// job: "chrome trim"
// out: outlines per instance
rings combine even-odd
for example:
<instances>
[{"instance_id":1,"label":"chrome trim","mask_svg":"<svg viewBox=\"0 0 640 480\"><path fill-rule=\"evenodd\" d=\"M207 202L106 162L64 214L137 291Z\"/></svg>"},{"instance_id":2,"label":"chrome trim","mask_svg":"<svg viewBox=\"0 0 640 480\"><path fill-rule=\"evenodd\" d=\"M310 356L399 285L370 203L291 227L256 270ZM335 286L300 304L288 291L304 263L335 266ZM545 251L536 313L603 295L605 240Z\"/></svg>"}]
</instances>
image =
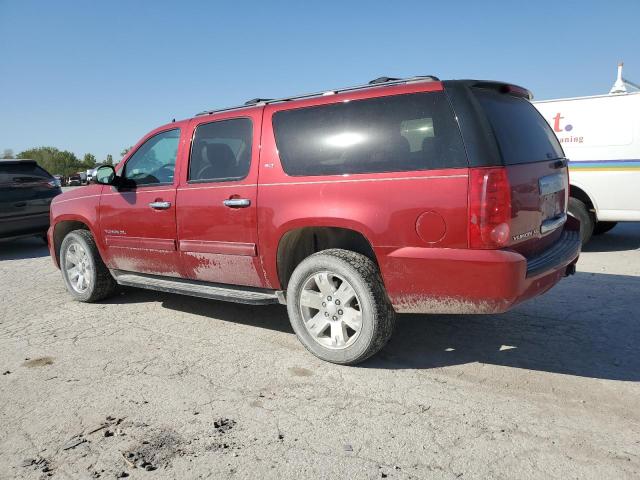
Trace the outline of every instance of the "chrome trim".
<instances>
[{"instance_id":1,"label":"chrome trim","mask_svg":"<svg viewBox=\"0 0 640 480\"><path fill-rule=\"evenodd\" d=\"M165 201L159 201L155 202L152 202L148 204L150 208L157 210L166 210L170 208L171 206L171 202Z\"/></svg>"},{"instance_id":2,"label":"chrome trim","mask_svg":"<svg viewBox=\"0 0 640 480\"><path fill-rule=\"evenodd\" d=\"M366 182L398 181L403 180L429 180L434 179L457 178L468 178L468 174L458 174L454 175L443 175L435 176L413 177L376 178L358 179L332 180L311 181L301 182L291 182L269 183L260 183L259 187L274 186L301 185L341 183Z\"/></svg>"},{"instance_id":3,"label":"chrome trim","mask_svg":"<svg viewBox=\"0 0 640 480\"><path fill-rule=\"evenodd\" d=\"M565 175L559 173L555 174L546 176L539 179L539 189L542 196L558 192L565 188Z\"/></svg>"},{"instance_id":4,"label":"chrome trim","mask_svg":"<svg viewBox=\"0 0 640 480\"><path fill-rule=\"evenodd\" d=\"M228 207L233 208L245 208L250 206L252 202L248 199L241 199L235 198L233 199L228 199L223 201L223 204Z\"/></svg>"},{"instance_id":5,"label":"chrome trim","mask_svg":"<svg viewBox=\"0 0 640 480\"><path fill-rule=\"evenodd\" d=\"M556 229L563 225L567 219L567 215L568 214L564 213L560 215L546 220L541 223L540 230L541 234L544 234Z\"/></svg>"}]
</instances>

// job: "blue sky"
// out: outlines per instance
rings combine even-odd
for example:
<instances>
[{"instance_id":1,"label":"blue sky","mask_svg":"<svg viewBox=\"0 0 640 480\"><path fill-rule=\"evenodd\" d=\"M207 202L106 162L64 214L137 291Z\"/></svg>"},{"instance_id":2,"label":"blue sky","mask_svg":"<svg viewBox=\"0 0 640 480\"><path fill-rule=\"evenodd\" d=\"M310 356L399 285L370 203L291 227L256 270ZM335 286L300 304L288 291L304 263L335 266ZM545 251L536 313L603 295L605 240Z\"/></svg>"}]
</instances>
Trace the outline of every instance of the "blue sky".
<instances>
[{"instance_id":1,"label":"blue sky","mask_svg":"<svg viewBox=\"0 0 640 480\"><path fill-rule=\"evenodd\" d=\"M255 97L277 97L362 83L379 76L406 76L432 73L442 78L482 78L503 80L529 87L539 99L607 93L614 80L617 60L625 60L625 77L640 83L640 0L495 2L489 1L352 1L295 2L133 1L110 0L105 2L0 0L0 150L11 147L16 153L28 147L48 145L75 152L79 156L91 151L101 160L109 153L119 160L119 152L158 125L195 114L205 108L231 106Z\"/></svg>"}]
</instances>

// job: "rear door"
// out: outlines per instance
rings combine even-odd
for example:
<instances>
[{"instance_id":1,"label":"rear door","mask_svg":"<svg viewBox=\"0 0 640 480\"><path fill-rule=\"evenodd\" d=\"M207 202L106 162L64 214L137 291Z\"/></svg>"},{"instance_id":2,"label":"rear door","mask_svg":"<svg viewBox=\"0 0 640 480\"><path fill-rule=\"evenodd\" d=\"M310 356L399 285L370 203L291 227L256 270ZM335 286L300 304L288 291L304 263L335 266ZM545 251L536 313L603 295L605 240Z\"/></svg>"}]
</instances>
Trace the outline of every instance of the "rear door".
<instances>
[{"instance_id":1,"label":"rear door","mask_svg":"<svg viewBox=\"0 0 640 480\"><path fill-rule=\"evenodd\" d=\"M174 128L151 135L128 159L119 173L126 183L118 188L105 186L101 197L100 210L100 228L105 240L107 252L107 263L109 267L121 270L178 277L180 276L180 264L177 251L176 232L176 210L175 203L176 187L175 170L179 147L180 128Z\"/></svg>"},{"instance_id":2,"label":"rear door","mask_svg":"<svg viewBox=\"0 0 640 480\"><path fill-rule=\"evenodd\" d=\"M556 240L560 236L566 217L568 197L568 173L563 151L554 133L544 119L527 99L487 89L473 88L474 94L487 117L497 141L502 160L506 168L511 188L512 216L510 241L507 246L524 254L529 255L544 249Z\"/></svg>"},{"instance_id":3,"label":"rear door","mask_svg":"<svg viewBox=\"0 0 640 480\"><path fill-rule=\"evenodd\" d=\"M195 118L190 125L190 136L192 140L188 165L184 170L177 193L177 211L178 245L184 274L187 278L211 282L250 286L264 286L261 266L257 253L257 232L256 209L260 129L262 109L253 109L241 116L223 115Z\"/></svg>"},{"instance_id":4,"label":"rear door","mask_svg":"<svg viewBox=\"0 0 640 480\"><path fill-rule=\"evenodd\" d=\"M34 232L45 232L49 224L49 209L52 199L62 192L51 175L43 169L34 161L0 161L0 236L6 237Z\"/></svg>"}]
</instances>

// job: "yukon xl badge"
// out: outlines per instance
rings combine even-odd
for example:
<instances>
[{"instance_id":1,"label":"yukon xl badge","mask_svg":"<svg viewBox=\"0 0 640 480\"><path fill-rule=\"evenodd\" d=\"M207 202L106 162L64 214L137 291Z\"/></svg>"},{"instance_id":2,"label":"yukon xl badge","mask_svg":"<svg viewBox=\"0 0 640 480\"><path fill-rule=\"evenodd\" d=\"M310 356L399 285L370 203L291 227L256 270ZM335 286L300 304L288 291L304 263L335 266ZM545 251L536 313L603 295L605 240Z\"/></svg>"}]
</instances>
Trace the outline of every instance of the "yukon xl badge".
<instances>
[{"instance_id":1,"label":"yukon xl badge","mask_svg":"<svg viewBox=\"0 0 640 480\"><path fill-rule=\"evenodd\" d=\"M533 236L535 230L531 230L517 235L515 235L512 237L513 241L516 241Z\"/></svg>"}]
</instances>

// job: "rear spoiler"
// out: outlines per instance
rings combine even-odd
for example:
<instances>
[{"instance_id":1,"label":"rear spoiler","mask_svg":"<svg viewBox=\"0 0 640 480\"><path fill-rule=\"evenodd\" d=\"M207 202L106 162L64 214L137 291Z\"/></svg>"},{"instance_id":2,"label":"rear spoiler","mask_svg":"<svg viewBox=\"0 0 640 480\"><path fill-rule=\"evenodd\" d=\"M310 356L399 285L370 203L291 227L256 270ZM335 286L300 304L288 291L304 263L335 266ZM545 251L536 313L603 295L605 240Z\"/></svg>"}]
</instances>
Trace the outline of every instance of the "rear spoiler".
<instances>
[{"instance_id":1,"label":"rear spoiler","mask_svg":"<svg viewBox=\"0 0 640 480\"><path fill-rule=\"evenodd\" d=\"M503 166L502 156L491 126L483 110L472 92L472 88L492 90L501 94L506 94L525 99L529 101L533 98L532 93L524 88L503 82L480 80L445 80L443 86L457 119L465 146L470 167L480 167Z\"/></svg>"},{"instance_id":2,"label":"rear spoiler","mask_svg":"<svg viewBox=\"0 0 640 480\"><path fill-rule=\"evenodd\" d=\"M456 82L465 84L465 86L473 88L481 88L495 91L499 93L506 94L526 99L530 101L534 99L532 92L525 88L517 85L503 82L483 80L461 80Z\"/></svg>"}]
</instances>

